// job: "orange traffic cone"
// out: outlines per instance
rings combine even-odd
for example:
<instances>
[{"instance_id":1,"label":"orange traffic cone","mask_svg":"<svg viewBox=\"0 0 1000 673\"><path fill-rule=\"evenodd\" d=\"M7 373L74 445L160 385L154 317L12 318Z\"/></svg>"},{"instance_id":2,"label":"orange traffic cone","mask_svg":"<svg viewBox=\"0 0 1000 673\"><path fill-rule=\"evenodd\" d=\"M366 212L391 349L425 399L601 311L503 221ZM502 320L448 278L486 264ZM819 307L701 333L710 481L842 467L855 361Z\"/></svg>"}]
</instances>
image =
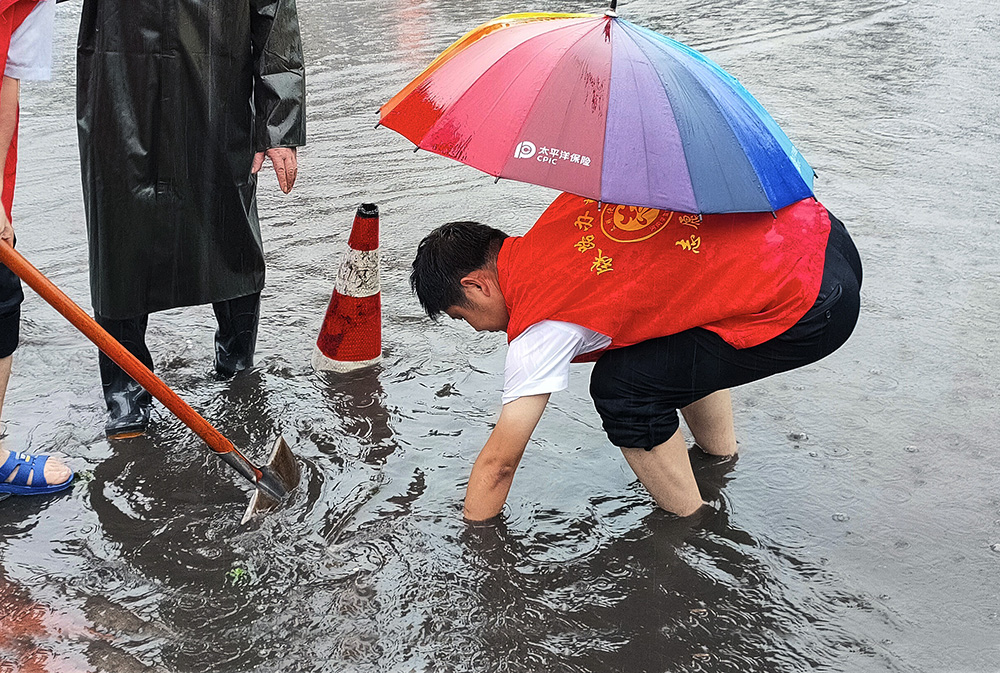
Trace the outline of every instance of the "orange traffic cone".
<instances>
[{"instance_id":1,"label":"orange traffic cone","mask_svg":"<svg viewBox=\"0 0 1000 673\"><path fill-rule=\"evenodd\" d=\"M341 265L312 359L313 369L344 372L374 364L381 359L381 307L378 242L379 214L376 204L362 204L357 211L349 241L349 253Z\"/></svg>"}]
</instances>

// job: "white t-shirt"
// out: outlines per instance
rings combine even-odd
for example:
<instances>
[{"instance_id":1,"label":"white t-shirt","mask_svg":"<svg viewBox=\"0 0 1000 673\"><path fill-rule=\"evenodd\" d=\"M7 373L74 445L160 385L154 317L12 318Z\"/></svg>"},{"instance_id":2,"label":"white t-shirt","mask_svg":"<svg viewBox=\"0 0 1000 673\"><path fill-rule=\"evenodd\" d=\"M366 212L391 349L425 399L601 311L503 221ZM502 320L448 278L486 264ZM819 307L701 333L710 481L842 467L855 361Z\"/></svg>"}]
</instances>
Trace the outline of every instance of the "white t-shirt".
<instances>
[{"instance_id":1,"label":"white t-shirt","mask_svg":"<svg viewBox=\"0 0 1000 673\"><path fill-rule=\"evenodd\" d=\"M53 32L56 0L41 0L12 35L4 75L19 80L49 80L51 76Z\"/></svg>"},{"instance_id":2,"label":"white t-shirt","mask_svg":"<svg viewBox=\"0 0 1000 673\"><path fill-rule=\"evenodd\" d=\"M520 397L556 392L566 389L569 383L569 370L571 361L581 354L603 349L610 345L611 338L578 325L562 321L544 320L529 327L509 344L505 366L505 379L502 403L506 404Z\"/></svg>"}]
</instances>

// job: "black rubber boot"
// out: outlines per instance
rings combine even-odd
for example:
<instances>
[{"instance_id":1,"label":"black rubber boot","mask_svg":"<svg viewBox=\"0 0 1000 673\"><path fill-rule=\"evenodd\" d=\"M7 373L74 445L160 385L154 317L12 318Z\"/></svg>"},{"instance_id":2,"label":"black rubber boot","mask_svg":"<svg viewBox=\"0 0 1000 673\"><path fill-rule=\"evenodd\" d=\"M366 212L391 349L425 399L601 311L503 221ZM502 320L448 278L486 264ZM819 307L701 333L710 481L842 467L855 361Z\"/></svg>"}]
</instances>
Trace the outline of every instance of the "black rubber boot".
<instances>
[{"instance_id":1,"label":"black rubber boot","mask_svg":"<svg viewBox=\"0 0 1000 673\"><path fill-rule=\"evenodd\" d=\"M239 372L252 367L258 329L260 305L260 292L229 300L214 303L213 307L219 327L215 337L215 365L217 374L223 378L230 378Z\"/></svg>"},{"instance_id":2,"label":"black rubber boot","mask_svg":"<svg viewBox=\"0 0 1000 673\"><path fill-rule=\"evenodd\" d=\"M107 437L118 438L140 435L146 431L149 422L152 396L102 352L99 356L99 365L104 395L109 415L105 428ZM112 320L99 315L95 317L99 324L152 371L153 362L144 340L149 315L123 320Z\"/></svg>"}]
</instances>

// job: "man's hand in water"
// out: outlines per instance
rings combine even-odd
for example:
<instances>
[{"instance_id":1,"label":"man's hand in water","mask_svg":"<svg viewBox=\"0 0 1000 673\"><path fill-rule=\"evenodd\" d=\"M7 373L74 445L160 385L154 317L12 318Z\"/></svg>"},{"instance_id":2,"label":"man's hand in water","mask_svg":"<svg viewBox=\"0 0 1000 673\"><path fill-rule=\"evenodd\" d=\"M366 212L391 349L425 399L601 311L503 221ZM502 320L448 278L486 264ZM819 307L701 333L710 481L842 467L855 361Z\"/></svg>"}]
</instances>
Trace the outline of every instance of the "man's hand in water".
<instances>
[{"instance_id":1,"label":"man's hand in water","mask_svg":"<svg viewBox=\"0 0 1000 673\"><path fill-rule=\"evenodd\" d=\"M486 444L476 459L467 487L464 510L466 521L484 521L499 514L507 497L517 467L532 433L540 418L549 398L549 393L518 398L504 405L498 421Z\"/></svg>"},{"instance_id":2,"label":"man's hand in water","mask_svg":"<svg viewBox=\"0 0 1000 673\"><path fill-rule=\"evenodd\" d=\"M296 148L277 147L269 149L264 152L255 153L251 174L257 174L263 166L265 157L270 158L276 174L279 186L284 193L289 193L293 187L297 176L297 157Z\"/></svg>"}]
</instances>

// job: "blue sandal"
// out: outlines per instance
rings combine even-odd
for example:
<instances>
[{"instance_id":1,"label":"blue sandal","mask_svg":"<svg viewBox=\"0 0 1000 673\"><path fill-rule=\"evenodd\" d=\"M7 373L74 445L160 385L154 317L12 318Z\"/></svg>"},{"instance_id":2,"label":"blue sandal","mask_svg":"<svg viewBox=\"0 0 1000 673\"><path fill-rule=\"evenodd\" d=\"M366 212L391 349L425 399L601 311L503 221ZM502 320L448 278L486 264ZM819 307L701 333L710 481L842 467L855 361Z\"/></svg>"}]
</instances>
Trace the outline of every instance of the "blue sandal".
<instances>
[{"instance_id":1,"label":"blue sandal","mask_svg":"<svg viewBox=\"0 0 1000 673\"><path fill-rule=\"evenodd\" d=\"M23 453L16 453L11 450L6 461L0 468L0 494L28 495L35 494L48 494L60 491L70 486L74 476L72 472L69 478L65 482L51 485L46 483L44 476L44 467L49 455L34 455ZM9 483L7 480L16 469L17 473ZM30 477L33 484L27 485Z\"/></svg>"}]
</instances>

